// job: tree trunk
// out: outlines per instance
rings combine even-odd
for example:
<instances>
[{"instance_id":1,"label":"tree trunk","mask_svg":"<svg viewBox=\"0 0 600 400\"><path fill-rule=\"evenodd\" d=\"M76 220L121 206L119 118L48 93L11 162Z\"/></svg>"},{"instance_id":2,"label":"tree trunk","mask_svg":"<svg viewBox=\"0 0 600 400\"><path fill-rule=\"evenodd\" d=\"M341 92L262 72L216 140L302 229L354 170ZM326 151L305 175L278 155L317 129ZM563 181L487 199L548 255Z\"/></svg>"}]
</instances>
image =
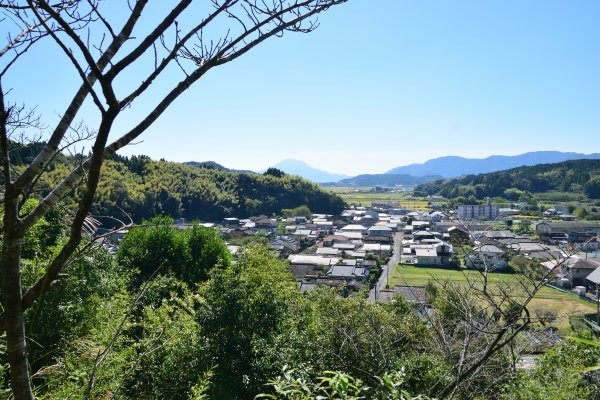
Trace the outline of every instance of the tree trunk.
<instances>
[{"instance_id":1,"label":"tree trunk","mask_svg":"<svg viewBox=\"0 0 600 400\"><path fill-rule=\"evenodd\" d=\"M15 400L29 400L34 398L31 387L27 354L27 347L25 335L25 328L22 304L22 298L20 268L20 258L23 235L18 225L17 210L17 201L13 199L5 199L4 232L1 262L2 296L6 326L7 357L10 368L10 377L11 387Z\"/></svg>"}]
</instances>

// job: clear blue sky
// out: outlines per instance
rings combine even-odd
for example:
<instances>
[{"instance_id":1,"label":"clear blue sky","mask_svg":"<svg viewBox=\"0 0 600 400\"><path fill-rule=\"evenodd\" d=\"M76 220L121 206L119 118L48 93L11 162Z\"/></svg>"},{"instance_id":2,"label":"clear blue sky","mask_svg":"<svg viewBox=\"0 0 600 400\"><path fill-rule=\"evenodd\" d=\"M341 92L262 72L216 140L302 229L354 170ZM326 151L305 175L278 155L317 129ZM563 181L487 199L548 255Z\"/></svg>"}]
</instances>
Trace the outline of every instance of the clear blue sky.
<instances>
[{"instance_id":1,"label":"clear blue sky","mask_svg":"<svg viewBox=\"0 0 600 400\"><path fill-rule=\"evenodd\" d=\"M537 150L600 152L600 1L553 1L549 0L485 1L350 0L347 4L331 9L320 17L321 27L311 34L287 34L281 39L271 40L232 63L212 71L180 98L144 136L142 142L123 150L122 154L142 154L174 161L213 160L232 168L259 170L287 158L300 159L317 168L345 174L382 173L394 167L446 155L482 158L494 154L512 155ZM51 92L57 99L56 111L60 111L61 90L57 89L61 74L57 74L56 82L32 82L40 92Z\"/></svg>"}]
</instances>

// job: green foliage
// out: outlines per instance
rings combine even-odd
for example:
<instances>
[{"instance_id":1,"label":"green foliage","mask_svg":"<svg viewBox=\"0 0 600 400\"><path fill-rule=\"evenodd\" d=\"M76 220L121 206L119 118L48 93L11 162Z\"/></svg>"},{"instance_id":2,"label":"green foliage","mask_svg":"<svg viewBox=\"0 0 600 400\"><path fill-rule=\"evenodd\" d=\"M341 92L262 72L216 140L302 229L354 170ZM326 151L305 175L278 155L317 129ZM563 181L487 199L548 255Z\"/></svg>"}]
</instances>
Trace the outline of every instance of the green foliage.
<instances>
[{"instance_id":1,"label":"green foliage","mask_svg":"<svg viewBox=\"0 0 600 400\"><path fill-rule=\"evenodd\" d=\"M285 364L297 366L308 365L315 371L347 371L370 386L379 383L373 378L387 371L397 370L404 365L404 361L417 353L419 348L429 336L423 322L411 311L411 307L400 299L388 306L374 305L359 297L342 298L332 290L319 290L309 294L301 302L297 302L293 310L294 319L288 336L280 341L279 347L283 353ZM422 382L412 381L417 385L431 386L440 376L425 378Z\"/></svg>"},{"instance_id":2,"label":"green foliage","mask_svg":"<svg viewBox=\"0 0 600 400\"><path fill-rule=\"evenodd\" d=\"M471 175L416 186L415 191L428 195L441 195L449 199L473 197L480 200L490 197L503 197L511 201L526 201L532 206L531 194L551 192L566 192L585 195L591 198L600 198L600 160L573 160L554 164L543 164L478 175Z\"/></svg>"},{"instance_id":3,"label":"green foliage","mask_svg":"<svg viewBox=\"0 0 600 400\"><path fill-rule=\"evenodd\" d=\"M197 283L207 278L207 272L216 265L226 267L230 262L231 258L230 253L216 230L207 228L194 224L191 229L183 230L177 230L172 225L172 219L160 217L130 231L120 245L117 257L119 264L131 271L138 271L137 285L146 280L158 270L162 274L170 275L190 285Z\"/></svg>"},{"instance_id":4,"label":"green foliage","mask_svg":"<svg viewBox=\"0 0 600 400\"><path fill-rule=\"evenodd\" d=\"M201 287L199 293L202 298L197 317L207 344L207 357L214 361L214 386L212 390L213 398L248 398L258 393L262 384L280 368L276 359L277 346L275 344L277 338L288 326L287 321L291 316L288 312L290 306L299 295L286 264L270 256L266 248L255 246L242 250L237 263L223 269L216 269L211 272L211 279Z\"/></svg>"},{"instance_id":5,"label":"green foliage","mask_svg":"<svg viewBox=\"0 0 600 400\"><path fill-rule=\"evenodd\" d=\"M41 367L35 374L41 378L41 383L37 388L39 399L56 399L83 398L94 366L99 356L114 339L113 348L95 374L95 385L91 393L93 398L108 397L122 382L123 374L129 369L130 359L135 352L131 342L125 335L114 336L131 302L131 297L123 286L98 301L89 305L95 307L92 313L86 315L85 325L90 328L85 331L79 331L77 337L64 337L63 352L54 356L52 361ZM125 326L129 326L129 321L125 321Z\"/></svg>"},{"instance_id":6,"label":"green foliage","mask_svg":"<svg viewBox=\"0 0 600 400\"><path fill-rule=\"evenodd\" d=\"M134 156L130 158L114 155L104 163L92 212L96 215L104 215L122 219L124 210L136 223L160 215L191 220L218 221L225 217L234 216L243 218L255 215L280 215L283 209L291 209L304 205L315 212L339 215L346 205L340 196L323 190L317 185L299 177L273 171L263 174L231 171L217 168L199 168L191 165L162 161L152 161L148 156ZM43 197L69 173L75 160L62 156L49 165L49 171L37 185L36 189ZM75 206L81 197L81 193L77 190L74 195L66 200L70 206ZM106 218L105 225L109 225L113 222Z\"/></svg>"},{"instance_id":7,"label":"green foliage","mask_svg":"<svg viewBox=\"0 0 600 400\"><path fill-rule=\"evenodd\" d=\"M144 159L142 166L131 167L131 161L126 164L114 161L108 161L103 168L103 174L97 194L97 205L94 213L121 217L122 213L117 207L131 214L134 220L138 221L158 215L165 215L175 218L198 219L210 221L217 221L229 216L244 217L255 215L263 215L281 214L281 209L289 209L304 205L317 212L333 214L340 214L344 207L344 201L335 194L323 191L319 186L296 176L275 173L257 174L228 171L211 168L199 168L182 164Z\"/></svg>"},{"instance_id":8,"label":"green foliage","mask_svg":"<svg viewBox=\"0 0 600 400\"><path fill-rule=\"evenodd\" d=\"M381 377L377 377L377 385L373 387L366 386L363 381L349 374L338 371L325 371L322 376L311 379L306 372L294 369L284 368L282 375L274 380L269 381L268 385L272 388L273 393L257 395L255 399L305 400L320 399L354 400L376 398L390 400L415 400L419 399L426 400L425 396L412 397L408 391L402 389L404 382L404 372L396 371L385 374Z\"/></svg>"},{"instance_id":9,"label":"green foliage","mask_svg":"<svg viewBox=\"0 0 600 400\"><path fill-rule=\"evenodd\" d=\"M209 388L209 383L212 378L211 359L206 357L207 351L200 327L197 322L194 310L197 300L191 293L185 293L182 295L164 299L160 307L146 306L142 318L126 333L136 341L131 345L135 351L128 359L129 368L120 385L121 390L127 398L172 399L202 398Z\"/></svg>"},{"instance_id":10,"label":"green foliage","mask_svg":"<svg viewBox=\"0 0 600 400\"><path fill-rule=\"evenodd\" d=\"M600 363L600 348L591 347L585 344L569 341L548 350L536 363L536 368L531 372L522 372L516 375L515 379L506 386L501 398L513 400L531 400L554 399L562 400L579 399L585 399L596 400L600 398L600 385L586 382L582 371L586 368Z\"/></svg>"},{"instance_id":11,"label":"green foliage","mask_svg":"<svg viewBox=\"0 0 600 400\"><path fill-rule=\"evenodd\" d=\"M589 198L594 199L600 199L600 175L596 175L587 181L584 185L584 192Z\"/></svg>"},{"instance_id":12,"label":"green foliage","mask_svg":"<svg viewBox=\"0 0 600 400\"><path fill-rule=\"evenodd\" d=\"M231 261L231 254L227 248L225 243L221 238L217 230L203 227L198 224L194 224L190 230L184 231L185 243L188 251L187 258L187 264L182 279L185 282L198 282L207 278L207 272L214 266L227 267Z\"/></svg>"},{"instance_id":13,"label":"green foliage","mask_svg":"<svg viewBox=\"0 0 600 400\"><path fill-rule=\"evenodd\" d=\"M272 167L270 167L264 173L264 175L268 175L273 176L279 178L283 177L285 174L284 172L276 168Z\"/></svg>"},{"instance_id":14,"label":"green foliage","mask_svg":"<svg viewBox=\"0 0 600 400\"><path fill-rule=\"evenodd\" d=\"M298 216L303 216L308 218L308 219L312 218L312 213L310 209L306 205L302 205L292 209L283 209L282 211L282 215L287 218L290 218Z\"/></svg>"},{"instance_id":15,"label":"green foliage","mask_svg":"<svg viewBox=\"0 0 600 400\"><path fill-rule=\"evenodd\" d=\"M211 384L211 380L213 376L213 372L212 369L202 375L197 384L192 387L192 390L188 400L209 400L209 396L208 394Z\"/></svg>"},{"instance_id":16,"label":"green foliage","mask_svg":"<svg viewBox=\"0 0 600 400\"><path fill-rule=\"evenodd\" d=\"M521 219L518 224L516 230L517 234L528 234L532 233L532 224L530 220L528 219Z\"/></svg>"},{"instance_id":17,"label":"green foliage","mask_svg":"<svg viewBox=\"0 0 600 400\"><path fill-rule=\"evenodd\" d=\"M576 210L575 215L580 219L585 219L589 214L589 213L586 207L581 207Z\"/></svg>"},{"instance_id":18,"label":"green foliage","mask_svg":"<svg viewBox=\"0 0 600 400\"><path fill-rule=\"evenodd\" d=\"M23 241L22 248L21 257L25 259L32 260L39 258L47 258L52 249L62 238L66 227L65 222L67 211L61 203L59 206L52 209L46 215L33 225L31 229L27 231ZM35 199L28 199L22 207L22 213L28 212L34 209L40 202Z\"/></svg>"},{"instance_id":19,"label":"green foliage","mask_svg":"<svg viewBox=\"0 0 600 400\"><path fill-rule=\"evenodd\" d=\"M427 284L426 295L438 310L426 321L420 318L412 305L398 297L388 305L372 304L360 297L342 298L335 291L321 289L303 295L298 291L285 262L271 257L265 247L251 246L241 250L238 262L234 264L217 232L197 225L187 230L175 230L168 218L160 218L131 231L121 245L117 260L100 249L72 262L54 288L27 314L30 356L39 399L83 398L95 370L91 398L164 399L252 398L262 392L257 398L302 399L412 399L411 394L434 394L453 379L459 356L465 348L467 357L475 357L490 337L479 333L463 343L468 327L464 314L491 329L498 324L517 324L522 310L516 300L502 303L497 316L472 295L472 290ZM585 369L600 365L600 349L571 341L547 352L533 373L513 373L508 352L495 354L477 375L454 393L459 398L471 398L472 393L506 399L593 398L599 389L583 379ZM513 260L514 265L531 271L536 264L523 258ZM436 329L443 329L445 343L437 342ZM36 264L29 260L30 277L37 275ZM160 274L148 281L149 276L160 266ZM503 389L491 394L492 385L501 385ZM0 389L7 386L0 375ZM0 373L6 373L0 359ZM134 274L137 285L130 285Z\"/></svg>"},{"instance_id":20,"label":"green foliage","mask_svg":"<svg viewBox=\"0 0 600 400\"><path fill-rule=\"evenodd\" d=\"M128 275L114 264L112 256L105 251L99 248L92 256L78 259L70 264L62 277L56 284L41 300L37 305L26 313L28 327L31 340L29 349L31 364L34 369L40 368L60 355L69 343L79 337L87 335L93 330L97 311L104 303L109 302L113 297L124 291Z\"/></svg>"},{"instance_id":21,"label":"green foliage","mask_svg":"<svg viewBox=\"0 0 600 400\"><path fill-rule=\"evenodd\" d=\"M172 220L168 218L156 218L142 226L131 230L120 244L117 256L117 262L127 270L139 272L139 283L144 282L160 268L161 273L173 273L177 276L183 275L181 269L185 268L186 258L186 251L184 238L172 226Z\"/></svg>"},{"instance_id":22,"label":"green foliage","mask_svg":"<svg viewBox=\"0 0 600 400\"><path fill-rule=\"evenodd\" d=\"M273 389L274 394L261 394L255 397L257 400L262 398L269 399L308 400L313 399L336 399L353 400L366 399L366 393L369 388L365 386L361 380L355 378L348 374L337 371L325 371L323 375L316 378L316 382L308 379L303 373L293 369L284 369L282 376L269 382Z\"/></svg>"}]
</instances>

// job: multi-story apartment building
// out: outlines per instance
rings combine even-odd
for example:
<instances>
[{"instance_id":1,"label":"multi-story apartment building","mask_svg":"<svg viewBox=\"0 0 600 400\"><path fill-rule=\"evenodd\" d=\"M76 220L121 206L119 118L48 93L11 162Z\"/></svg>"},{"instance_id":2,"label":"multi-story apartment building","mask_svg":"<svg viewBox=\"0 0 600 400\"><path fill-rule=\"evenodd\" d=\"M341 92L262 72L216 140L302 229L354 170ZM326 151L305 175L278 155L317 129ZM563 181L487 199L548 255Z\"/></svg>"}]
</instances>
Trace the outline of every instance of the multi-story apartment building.
<instances>
[{"instance_id":1,"label":"multi-story apartment building","mask_svg":"<svg viewBox=\"0 0 600 400\"><path fill-rule=\"evenodd\" d=\"M491 201L488 197L485 205L462 205L457 207L457 212L460 219L465 220L494 220L498 217L499 213L499 207L491 204Z\"/></svg>"}]
</instances>

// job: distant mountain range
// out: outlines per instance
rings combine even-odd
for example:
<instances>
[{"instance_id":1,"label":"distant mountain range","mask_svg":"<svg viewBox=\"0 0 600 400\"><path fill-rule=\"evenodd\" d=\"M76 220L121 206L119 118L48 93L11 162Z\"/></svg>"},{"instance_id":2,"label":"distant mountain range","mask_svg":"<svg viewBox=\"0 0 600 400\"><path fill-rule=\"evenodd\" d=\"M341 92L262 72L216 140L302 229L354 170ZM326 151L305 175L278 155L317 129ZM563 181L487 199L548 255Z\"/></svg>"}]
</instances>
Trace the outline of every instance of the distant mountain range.
<instances>
[{"instance_id":1,"label":"distant mountain range","mask_svg":"<svg viewBox=\"0 0 600 400\"><path fill-rule=\"evenodd\" d=\"M420 164L412 164L391 169L385 174L406 174L416 176L440 175L446 178L460 177L465 175L486 173L499 171L524 166L530 166L539 164L556 163L570 160L581 159L600 159L600 153L586 154L570 152L548 151L539 151L537 152L530 152L514 156L503 156L495 155L482 159L466 158L455 156L450 156L432 159Z\"/></svg>"},{"instance_id":2,"label":"distant mountain range","mask_svg":"<svg viewBox=\"0 0 600 400\"><path fill-rule=\"evenodd\" d=\"M441 175L433 175L421 177L417 177L405 174L364 174L354 177L345 179L335 182L321 183L321 186L361 187L378 186L411 186L429 183L437 180L444 179Z\"/></svg>"},{"instance_id":3,"label":"distant mountain range","mask_svg":"<svg viewBox=\"0 0 600 400\"><path fill-rule=\"evenodd\" d=\"M350 177L351 176L333 173L314 168L301 161L292 159L286 159L273 166L274 167L288 174L297 175L317 183L332 182L336 182Z\"/></svg>"},{"instance_id":4,"label":"distant mountain range","mask_svg":"<svg viewBox=\"0 0 600 400\"><path fill-rule=\"evenodd\" d=\"M324 186L347 186L351 187L386 186L411 186L429 183L439 179L450 178L501 171L523 166L531 166L541 164L557 163L577 159L600 159L600 153L587 154L571 152L549 151L536 151L513 156L494 155L483 159L467 158L456 156L449 156L432 159L422 163L417 163L394 168L382 174L363 174L353 177L346 175L333 173L314 168L302 161L291 159L284 160L272 166L288 174L296 175ZM184 163L193 166L229 171L229 169L213 161L197 162L192 161ZM252 172L250 171L235 171L239 172Z\"/></svg>"}]
</instances>

